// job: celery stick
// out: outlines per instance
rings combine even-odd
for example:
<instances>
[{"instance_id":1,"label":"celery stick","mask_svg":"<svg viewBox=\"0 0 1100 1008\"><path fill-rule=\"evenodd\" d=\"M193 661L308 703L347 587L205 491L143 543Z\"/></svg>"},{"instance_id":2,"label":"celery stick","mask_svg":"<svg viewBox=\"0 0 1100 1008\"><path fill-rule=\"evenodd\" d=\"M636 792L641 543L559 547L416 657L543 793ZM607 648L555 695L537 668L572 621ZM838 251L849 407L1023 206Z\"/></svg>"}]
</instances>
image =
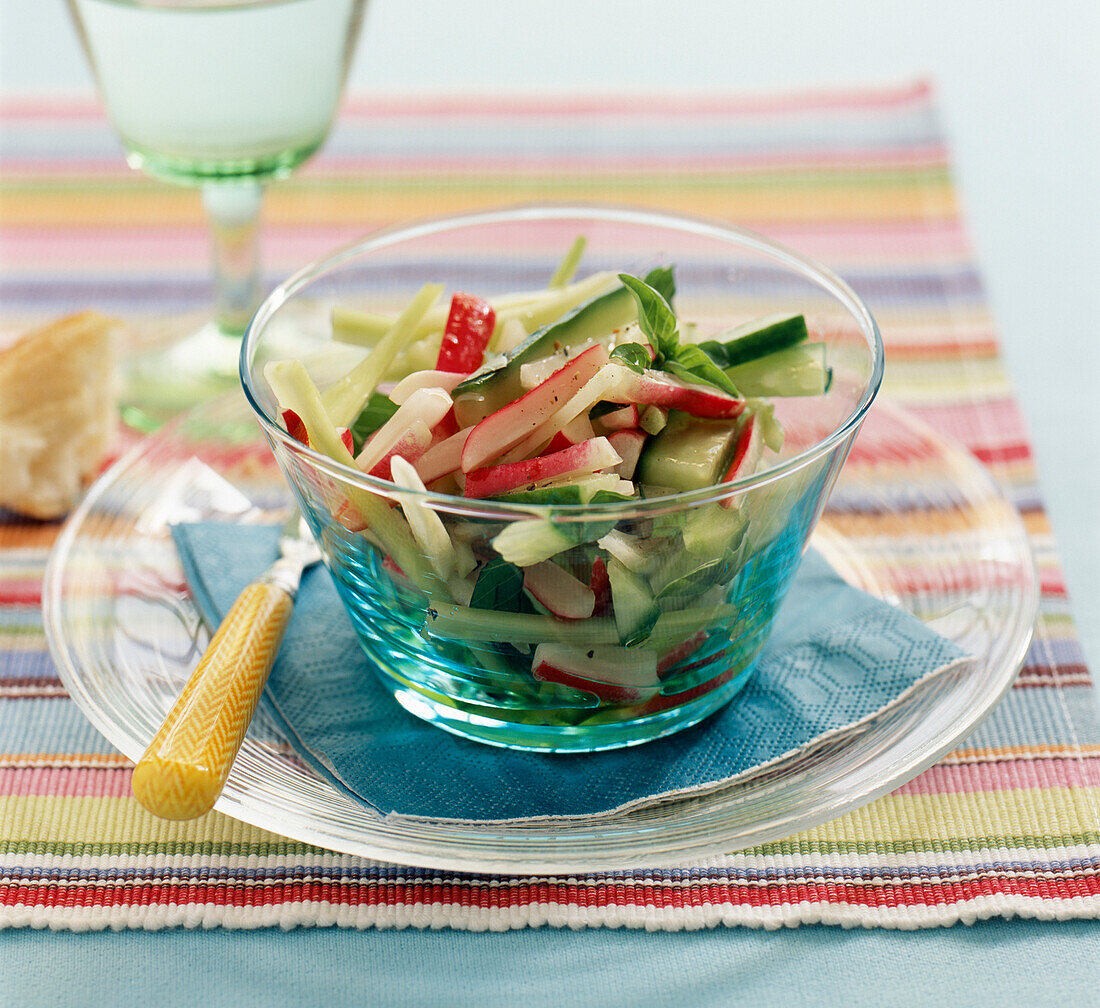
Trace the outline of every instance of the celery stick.
<instances>
[{"instance_id":1,"label":"celery stick","mask_svg":"<svg viewBox=\"0 0 1100 1008\"><path fill-rule=\"evenodd\" d=\"M563 288L569 283L575 273L588 241L585 236L578 236L555 271L548 285L552 289Z\"/></svg>"},{"instance_id":2,"label":"celery stick","mask_svg":"<svg viewBox=\"0 0 1100 1008\"><path fill-rule=\"evenodd\" d=\"M431 636L450 639L518 644L535 644L551 641L588 647L606 644L619 644L619 632L613 618L597 617L567 623L547 616L470 608L447 603L436 599L423 630ZM721 604L662 613L652 631L651 640L681 640L718 622L736 617L741 611L737 606Z\"/></svg>"},{"instance_id":3,"label":"celery stick","mask_svg":"<svg viewBox=\"0 0 1100 1008\"><path fill-rule=\"evenodd\" d=\"M355 462L329 418L319 392L299 360L270 362L265 368L264 374L281 406L294 411L305 425L311 447L340 463L356 469ZM414 583L423 589L438 591L438 585L430 584L423 558L407 525L390 507L386 500L348 483L342 483L341 488L383 548Z\"/></svg>"},{"instance_id":4,"label":"celery stick","mask_svg":"<svg viewBox=\"0 0 1100 1008\"><path fill-rule=\"evenodd\" d=\"M331 317L334 340L343 343L372 347L391 330L396 321L396 317L384 313L365 311L338 305L333 307ZM414 339L423 339L435 332L441 331L446 321L446 315L434 310L427 313L418 323L414 332Z\"/></svg>"},{"instance_id":5,"label":"celery stick","mask_svg":"<svg viewBox=\"0 0 1100 1008\"><path fill-rule=\"evenodd\" d=\"M600 272L564 287L490 299L497 313L493 341L499 339L504 324L513 319L521 323L527 333L550 323L582 303L611 289L619 282L612 272ZM339 342L370 347L375 346L395 324L395 318L386 314L336 306L332 310L333 339ZM417 323L413 339L422 340L438 336L445 326L449 312L449 303L429 309Z\"/></svg>"},{"instance_id":6,"label":"celery stick","mask_svg":"<svg viewBox=\"0 0 1100 1008\"><path fill-rule=\"evenodd\" d=\"M417 327L425 314L442 293L444 286L437 284L425 284L383 337L362 361L324 393L323 404L334 426L349 426L357 416L398 353L417 338Z\"/></svg>"}]
</instances>

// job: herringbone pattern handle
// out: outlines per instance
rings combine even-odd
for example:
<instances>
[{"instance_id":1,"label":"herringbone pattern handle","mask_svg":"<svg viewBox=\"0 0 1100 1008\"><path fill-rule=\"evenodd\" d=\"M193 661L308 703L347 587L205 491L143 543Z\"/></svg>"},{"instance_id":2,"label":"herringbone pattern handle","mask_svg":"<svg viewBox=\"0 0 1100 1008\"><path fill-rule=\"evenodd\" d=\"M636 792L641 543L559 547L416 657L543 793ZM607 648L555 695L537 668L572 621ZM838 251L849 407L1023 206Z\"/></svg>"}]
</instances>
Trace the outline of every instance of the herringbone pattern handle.
<instances>
[{"instance_id":1,"label":"herringbone pattern handle","mask_svg":"<svg viewBox=\"0 0 1100 1008\"><path fill-rule=\"evenodd\" d=\"M170 713L133 772L132 790L139 802L155 815L168 819L191 819L206 813L218 798L246 732L280 644L294 602L284 591L270 584L253 584L244 590L227 615Z\"/></svg>"}]
</instances>

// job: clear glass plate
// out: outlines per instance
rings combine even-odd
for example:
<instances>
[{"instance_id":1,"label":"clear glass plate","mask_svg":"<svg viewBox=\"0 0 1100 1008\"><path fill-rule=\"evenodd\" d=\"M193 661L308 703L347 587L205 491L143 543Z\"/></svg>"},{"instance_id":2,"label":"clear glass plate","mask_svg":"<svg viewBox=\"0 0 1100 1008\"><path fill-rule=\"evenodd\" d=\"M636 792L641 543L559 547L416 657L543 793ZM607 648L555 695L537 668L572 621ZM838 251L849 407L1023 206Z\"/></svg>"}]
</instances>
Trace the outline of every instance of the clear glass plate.
<instances>
[{"instance_id":1,"label":"clear glass plate","mask_svg":"<svg viewBox=\"0 0 1100 1008\"><path fill-rule=\"evenodd\" d=\"M833 818L897 787L930 765L973 730L1009 688L1026 653L1038 605L1038 586L1026 534L1018 514L974 458L906 413L881 401L871 412L812 542L850 582L909 611L975 657L975 661L933 680L871 719L818 745L708 791L595 820L545 820L508 824L464 824L380 816L348 799L304 765L275 725L258 713L216 809L238 819L328 849L417 866L499 873L568 873L684 863L778 839ZM205 520L270 523L285 517L290 496L243 401L234 396L189 415L138 445L100 478L63 531L49 561L43 594L48 641L66 690L98 730L129 759L139 759L209 639L187 591L167 528L173 522Z\"/></svg>"}]
</instances>

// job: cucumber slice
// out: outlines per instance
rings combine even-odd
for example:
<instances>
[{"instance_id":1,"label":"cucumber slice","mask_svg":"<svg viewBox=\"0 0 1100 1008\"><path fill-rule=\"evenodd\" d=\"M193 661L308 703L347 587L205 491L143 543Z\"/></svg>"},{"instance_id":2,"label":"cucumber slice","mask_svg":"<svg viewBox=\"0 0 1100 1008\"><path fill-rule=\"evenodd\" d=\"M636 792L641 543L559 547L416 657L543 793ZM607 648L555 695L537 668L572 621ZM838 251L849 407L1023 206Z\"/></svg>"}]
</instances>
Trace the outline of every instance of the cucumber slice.
<instances>
[{"instance_id":1,"label":"cucumber slice","mask_svg":"<svg viewBox=\"0 0 1100 1008\"><path fill-rule=\"evenodd\" d=\"M672 411L664 429L647 441L635 471L635 480L646 485L668 487L676 491L700 489L717 484L722 480L736 445L737 421L700 419L679 411Z\"/></svg>"},{"instance_id":2,"label":"cucumber slice","mask_svg":"<svg viewBox=\"0 0 1100 1008\"><path fill-rule=\"evenodd\" d=\"M611 591L615 622L621 645L633 646L641 643L649 637L661 613L653 593L646 579L635 573L612 556L608 556L606 562Z\"/></svg>"},{"instance_id":3,"label":"cucumber slice","mask_svg":"<svg viewBox=\"0 0 1100 1008\"><path fill-rule=\"evenodd\" d=\"M733 367L726 367L725 372L744 396L761 397L806 396L821 395L828 391L831 380L831 370L826 363L826 345L820 341L792 346Z\"/></svg>"},{"instance_id":4,"label":"cucumber slice","mask_svg":"<svg viewBox=\"0 0 1100 1008\"><path fill-rule=\"evenodd\" d=\"M616 499L629 500L631 495L619 491L632 485L612 473L597 473L583 476L566 482L552 483L529 490L518 491L493 498L500 501L510 503L560 506L565 505L580 505L589 503L597 493L601 492L613 494Z\"/></svg>"},{"instance_id":5,"label":"cucumber slice","mask_svg":"<svg viewBox=\"0 0 1100 1008\"><path fill-rule=\"evenodd\" d=\"M510 522L491 542L497 553L507 561L523 568L548 559L576 546L595 541L608 533L616 524L615 519L585 522L555 522L548 518L538 520ZM620 499L618 495L606 495L606 491L598 491L592 498L592 502L599 503Z\"/></svg>"},{"instance_id":6,"label":"cucumber slice","mask_svg":"<svg viewBox=\"0 0 1100 1008\"><path fill-rule=\"evenodd\" d=\"M650 582L657 598L694 598L716 585L726 584L739 568L740 546L745 536L747 522L739 512L726 509L716 503L689 510L682 531L683 550L669 556Z\"/></svg>"},{"instance_id":7,"label":"cucumber slice","mask_svg":"<svg viewBox=\"0 0 1100 1008\"><path fill-rule=\"evenodd\" d=\"M723 369L730 368L789 347L804 341L809 337L804 315L772 315L751 321L724 332L717 339L701 343L700 347Z\"/></svg>"}]
</instances>

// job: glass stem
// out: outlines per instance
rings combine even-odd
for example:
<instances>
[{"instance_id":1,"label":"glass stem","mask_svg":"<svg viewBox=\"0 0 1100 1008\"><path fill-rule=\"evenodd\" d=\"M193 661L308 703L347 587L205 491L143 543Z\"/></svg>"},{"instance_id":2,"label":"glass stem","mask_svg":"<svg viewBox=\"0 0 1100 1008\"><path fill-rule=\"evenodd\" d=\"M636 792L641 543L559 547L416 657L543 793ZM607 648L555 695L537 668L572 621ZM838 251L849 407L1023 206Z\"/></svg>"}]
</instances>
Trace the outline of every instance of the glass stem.
<instances>
[{"instance_id":1,"label":"glass stem","mask_svg":"<svg viewBox=\"0 0 1100 1008\"><path fill-rule=\"evenodd\" d=\"M215 322L226 335L242 335L261 298L259 255L259 222L263 193L262 185L254 182L205 183L202 192L213 244L213 261L215 292Z\"/></svg>"}]
</instances>

